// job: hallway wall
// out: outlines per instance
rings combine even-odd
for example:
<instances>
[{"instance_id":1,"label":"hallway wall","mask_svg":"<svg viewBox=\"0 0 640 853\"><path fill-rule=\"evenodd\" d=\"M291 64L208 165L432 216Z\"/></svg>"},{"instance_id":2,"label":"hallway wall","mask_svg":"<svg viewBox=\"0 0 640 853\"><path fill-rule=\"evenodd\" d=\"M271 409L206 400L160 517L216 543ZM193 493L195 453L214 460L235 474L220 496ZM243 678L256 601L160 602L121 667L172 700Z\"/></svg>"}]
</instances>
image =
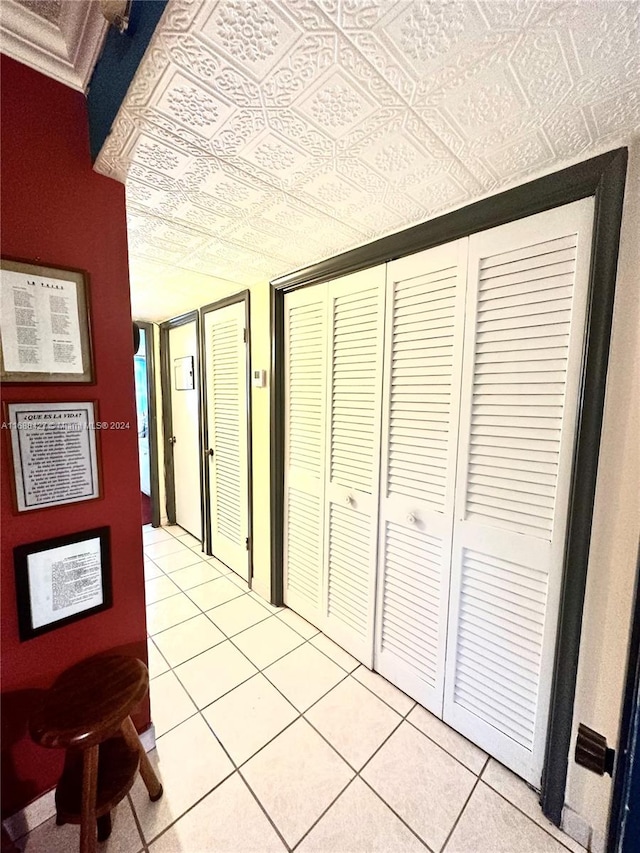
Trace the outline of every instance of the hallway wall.
<instances>
[{"instance_id":1,"label":"hallway wall","mask_svg":"<svg viewBox=\"0 0 640 853\"><path fill-rule=\"evenodd\" d=\"M99 420L130 422L130 429L101 432L98 436L103 499L15 515L12 506L12 486L9 461L9 431L3 429L1 503L2 780L3 816L17 811L56 783L61 766L62 753L34 746L25 730L32 703L63 669L85 656L117 647L146 660L146 634L137 439L133 376L133 347L129 289L124 186L91 171L86 108L84 96L2 55L1 60L2 227L1 244L2 255L46 265L85 269L88 273L96 385L5 385L2 390L3 401L97 401ZM105 525L111 529L113 608L25 642L19 642L13 564L13 546ZM135 720L141 729L149 724L148 702Z\"/></svg>"}]
</instances>

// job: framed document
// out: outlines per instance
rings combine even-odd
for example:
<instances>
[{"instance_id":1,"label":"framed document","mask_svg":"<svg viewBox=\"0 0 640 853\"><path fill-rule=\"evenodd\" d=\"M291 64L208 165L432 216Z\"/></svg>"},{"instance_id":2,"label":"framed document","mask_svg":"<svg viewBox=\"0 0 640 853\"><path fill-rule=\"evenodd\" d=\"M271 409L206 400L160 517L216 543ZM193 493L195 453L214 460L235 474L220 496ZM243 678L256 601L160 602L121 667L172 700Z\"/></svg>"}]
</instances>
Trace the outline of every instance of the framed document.
<instances>
[{"instance_id":1,"label":"framed document","mask_svg":"<svg viewBox=\"0 0 640 853\"><path fill-rule=\"evenodd\" d=\"M9 434L13 461L15 505L18 513L100 498L99 471L96 438L96 426L93 402L67 403L30 403L5 403L5 419L1 428Z\"/></svg>"},{"instance_id":2,"label":"framed document","mask_svg":"<svg viewBox=\"0 0 640 853\"><path fill-rule=\"evenodd\" d=\"M193 390L195 386L194 383L194 360L193 356L187 356L174 359L175 390Z\"/></svg>"},{"instance_id":3,"label":"framed document","mask_svg":"<svg viewBox=\"0 0 640 853\"><path fill-rule=\"evenodd\" d=\"M0 262L0 377L3 382L33 383L38 382L67 383L92 383L94 379L92 362L86 274L82 271L39 266L2 258Z\"/></svg>"},{"instance_id":4,"label":"framed document","mask_svg":"<svg viewBox=\"0 0 640 853\"><path fill-rule=\"evenodd\" d=\"M42 541L14 548L14 563L20 640L27 640L66 624L110 608L112 604L110 549L110 531L107 526Z\"/></svg>"}]
</instances>

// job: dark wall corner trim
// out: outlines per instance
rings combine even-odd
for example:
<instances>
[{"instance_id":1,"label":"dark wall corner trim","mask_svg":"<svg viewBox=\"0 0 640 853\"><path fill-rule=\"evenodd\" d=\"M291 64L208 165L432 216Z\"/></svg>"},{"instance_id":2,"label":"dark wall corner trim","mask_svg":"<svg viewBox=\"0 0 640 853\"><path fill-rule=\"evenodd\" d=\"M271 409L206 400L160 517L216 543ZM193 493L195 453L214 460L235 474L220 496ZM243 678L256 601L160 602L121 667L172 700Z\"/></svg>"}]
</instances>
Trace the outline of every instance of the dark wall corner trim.
<instances>
[{"instance_id":1,"label":"dark wall corner trim","mask_svg":"<svg viewBox=\"0 0 640 853\"><path fill-rule=\"evenodd\" d=\"M284 415L284 293L342 276L587 197L595 196L594 226L589 301L577 444L574 456L565 557L551 703L540 803L546 816L559 827L564 804L591 529L609 347L628 152L626 148L619 148L472 204L464 208L281 277L271 282L270 326L271 330L271 556L272 604L283 603Z\"/></svg>"},{"instance_id":2,"label":"dark wall corner trim","mask_svg":"<svg viewBox=\"0 0 640 853\"><path fill-rule=\"evenodd\" d=\"M614 773L613 792L609 821L607 853L633 853L640 834L640 760L640 547L639 547L637 563L634 605L631 622L632 631L629 649L625 683L625 694L620 725L620 733L617 751L617 759Z\"/></svg>"},{"instance_id":3,"label":"dark wall corner trim","mask_svg":"<svg viewBox=\"0 0 640 853\"><path fill-rule=\"evenodd\" d=\"M159 527L161 522L159 480L159 458L157 432L155 423L156 404L156 375L155 352L155 331L154 324L142 321L136 321L139 327L145 331L145 338L147 387L149 411L155 421L148 425L149 435L150 478L152 513L152 527Z\"/></svg>"}]
</instances>

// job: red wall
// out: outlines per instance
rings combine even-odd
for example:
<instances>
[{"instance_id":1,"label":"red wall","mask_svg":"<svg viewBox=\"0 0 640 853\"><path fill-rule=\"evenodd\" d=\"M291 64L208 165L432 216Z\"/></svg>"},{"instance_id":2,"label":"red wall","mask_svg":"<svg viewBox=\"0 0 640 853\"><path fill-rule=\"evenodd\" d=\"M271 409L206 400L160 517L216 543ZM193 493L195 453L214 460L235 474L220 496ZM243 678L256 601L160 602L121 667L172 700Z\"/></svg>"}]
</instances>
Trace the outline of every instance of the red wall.
<instances>
[{"instance_id":1,"label":"red wall","mask_svg":"<svg viewBox=\"0 0 640 853\"><path fill-rule=\"evenodd\" d=\"M56 784L61 764L59 751L42 749L31 742L25 730L29 709L39 689L49 686L59 672L83 657L109 649L125 647L126 651L146 660L146 636L140 500L133 374L133 350L129 290L124 186L92 171L89 152L87 113L83 95L1 55L1 216L0 245L2 255L43 264L85 269L89 274L95 386L5 385L2 390L3 401L97 401L100 421L129 421L130 430L101 432L97 435L102 459L102 500L19 514L13 512L8 430L2 430L1 549L2 780L3 816L11 814ZM105 525L111 528L113 608L21 644L18 635L12 550L14 546ZM135 718L140 729L149 723L148 703Z\"/></svg>"}]
</instances>

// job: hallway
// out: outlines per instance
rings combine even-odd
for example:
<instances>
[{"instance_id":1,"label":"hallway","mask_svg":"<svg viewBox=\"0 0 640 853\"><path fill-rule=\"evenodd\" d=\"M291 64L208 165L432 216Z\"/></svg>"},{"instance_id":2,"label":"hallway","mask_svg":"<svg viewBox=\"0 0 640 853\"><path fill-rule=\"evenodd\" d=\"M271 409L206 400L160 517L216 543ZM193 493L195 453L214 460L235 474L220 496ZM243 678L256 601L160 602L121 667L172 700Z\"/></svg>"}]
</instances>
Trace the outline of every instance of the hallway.
<instances>
[{"instance_id":1,"label":"hallway","mask_svg":"<svg viewBox=\"0 0 640 853\"><path fill-rule=\"evenodd\" d=\"M290 610L272 608L216 559L203 559L197 541L176 526L163 529L144 528L152 712L158 748L150 754L163 780L165 795L157 804L150 803L140 779L117 811L112 838L100 848L107 853L172 853L300 851L322 853L411 853L427 850L451 853L562 853L568 849L580 853L584 849L543 819L534 793L516 777L376 674L371 672ZM52 818L24 839L28 853L63 853L76 848L77 827L56 827Z\"/></svg>"}]
</instances>

